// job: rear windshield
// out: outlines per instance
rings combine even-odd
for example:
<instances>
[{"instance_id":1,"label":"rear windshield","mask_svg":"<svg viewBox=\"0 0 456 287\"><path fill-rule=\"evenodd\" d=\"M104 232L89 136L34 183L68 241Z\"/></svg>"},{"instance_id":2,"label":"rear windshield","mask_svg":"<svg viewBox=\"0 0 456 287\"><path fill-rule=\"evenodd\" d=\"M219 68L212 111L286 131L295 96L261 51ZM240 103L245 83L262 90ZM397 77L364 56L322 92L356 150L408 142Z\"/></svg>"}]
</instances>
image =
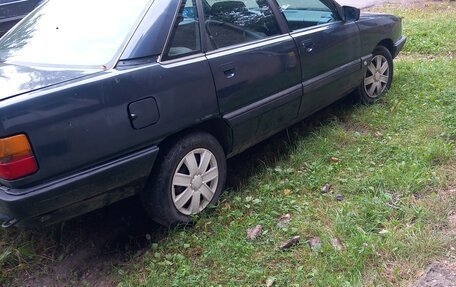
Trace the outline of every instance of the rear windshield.
<instances>
[{"instance_id":1,"label":"rear windshield","mask_svg":"<svg viewBox=\"0 0 456 287\"><path fill-rule=\"evenodd\" d=\"M49 0L35 10L10 32L0 40L0 61L19 64L23 63L39 65L64 66L82 66L101 67L110 63L118 53L125 42L127 37L140 19L151 0Z\"/></svg>"}]
</instances>

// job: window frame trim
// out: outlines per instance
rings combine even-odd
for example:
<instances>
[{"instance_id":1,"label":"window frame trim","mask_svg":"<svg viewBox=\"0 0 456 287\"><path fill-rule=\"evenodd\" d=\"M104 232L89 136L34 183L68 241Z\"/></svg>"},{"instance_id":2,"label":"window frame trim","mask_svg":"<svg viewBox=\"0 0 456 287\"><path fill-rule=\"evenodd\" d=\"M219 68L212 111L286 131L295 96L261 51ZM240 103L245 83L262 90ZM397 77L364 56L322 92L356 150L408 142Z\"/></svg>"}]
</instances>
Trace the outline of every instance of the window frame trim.
<instances>
[{"instance_id":1,"label":"window frame trim","mask_svg":"<svg viewBox=\"0 0 456 287\"><path fill-rule=\"evenodd\" d=\"M198 57L199 54L204 54L204 49L202 37L201 26L201 19L200 10L198 5L200 0L179 0L179 4L174 14L172 24L168 31L168 34L166 39L165 44L160 55L158 56L157 61L159 63L176 62L183 59L184 61L194 57ZM198 19L200 49L191 53L179 55L171 58L167 57L167 53L169 53L174 35L175 35L175 27L181 7L182 7L183 1L194 1L196 6L195 6Z\"/></svg>"},{"instance_id":2,"label":"window frame trim","mask_svg":"<svg viewBox=\"0 0 456 287\"><path fill-rule=\"evenodd\" d=\"M309 27L302 28L297 30L290 31L289 34L294 37L298 37L313 33L322 31L329 28L327 28L327 27L335 25L343 25L344 22L342 20L338 20L333 22L321 24Z\"/></svg>"},{"instance_id":3,"label":"window frame trim","mask_svg":"<svg viewBox=\"0 0 456 287\"><path fill-rule=\"evenodd\" d=\"M275 35L266 37L262 39L236 44L231 45L219 48L215 48L211 43L209 38L210 36L205 28L205 24L206 18L203 11L201 11L201 16L203 20L201 22L204 28L204 34L209 44L207 44L205 52L208 56L216 52L223 52L229 49L234 49L252 44L256 44L276 38L289 34L289 31L287 27L287 23L285 21L285 26L283 26L282 17L279 17L280 12L274 0L265 0L267 4L270 8L275 19L278 25L280 32L280 34ZM202 2L202 0L195 0L199 2ZM202 3L200 3L201 8L202 10Z\"/></svg>"},{"instance_id":4,"label":"window frame trim","mask_svg":"<svg viewBox=\"0 0 456 287\"><path fill-rule=\"evenodd\" d=\"M266 0L271 7L272 11L276 18L280 28L283 34L290 33L290 30L288 26L288 23L284 15L280 9L280 6L279 6L277 1L275 0Z\"/></svg>"},{"instance_id":5,"label":"window frame trim","mask_svg":"<svg viewBox=\"0 0 456 287\"><path fill-rule=\"evenodd\" d=\"M205 54L208 60L209 59L216 57L224 56L228 54L233 54L247 50L254 49L258 47L263 47L275 43L279 43L283 41L294 40L288 32L283 34L276 35L274 36L270 36L259 40L236 44L208 51Z\"/></svg>"},{"instance_id":6,"label":"window frame trim","mask_svg":"<svg viewBox=\"0 0 456 287\"><path fill-rule=\"evenodd\" d=\"M328 7L334 12L332 13L337 13L339 20L332 22L320 24L314 26L306 27L295 30L291 30L289 26L288 20L286 18L284 14L280 9L280 6L277 0L266 0L269 2L273 2L275 5L280 15L279 17L284 24L287 30L290 35L301 32L305 31L309 31L315 28L318 28L330 25L335 23L344 22L344 19L341 14L339 7L337 3L331 0L318 0L320 1L324 4L330 4L331 7Z\"/></svg>"}]
</instances>

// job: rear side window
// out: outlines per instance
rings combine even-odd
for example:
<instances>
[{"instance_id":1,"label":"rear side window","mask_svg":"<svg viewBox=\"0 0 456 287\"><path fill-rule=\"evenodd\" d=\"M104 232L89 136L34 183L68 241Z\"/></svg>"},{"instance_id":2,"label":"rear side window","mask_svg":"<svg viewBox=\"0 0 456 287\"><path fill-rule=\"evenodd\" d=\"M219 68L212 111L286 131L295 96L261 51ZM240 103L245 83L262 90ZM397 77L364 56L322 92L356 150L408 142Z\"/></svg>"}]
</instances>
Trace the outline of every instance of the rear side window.
<instances>
[{"instance_id":1,"label":"rear side window","mask_svg":"<svg viewBox=\"0 0 456 287\"><path fill-rule=\"evenodd\" d=\"M290 30L293 31L306 28L328 23L340 20L338 14L335 9L331 7L330 3L324 3L328 1L312 0L277 0L282 12L287 20L288 24Z\"/></svg>"},{"instance_id":2,"label":"rear side window","mask_svg":"<svg viewBox=\"0 0 456 287\"><path fill-rule=\"evenodd\" d=\"M214 48L220 48L260 40L272 36L278 35L281 33L276 19L271 9L266 0L241 0L237 1L227 0L210 0L208 1L203 1L203 6L205 17L205 27Z\"/></svg>"},{"instance_id":3,"label":"rear side window","mask_svg":"<svg viewBox=\"0 0 456 287\"><path fill-rule=\"evenodd\" d=\"M199 23L195 0L183 0L171 35L171 40L165 55L166 60L190 55L201 51L201 45Z\"/></svg>"}]
</instances>

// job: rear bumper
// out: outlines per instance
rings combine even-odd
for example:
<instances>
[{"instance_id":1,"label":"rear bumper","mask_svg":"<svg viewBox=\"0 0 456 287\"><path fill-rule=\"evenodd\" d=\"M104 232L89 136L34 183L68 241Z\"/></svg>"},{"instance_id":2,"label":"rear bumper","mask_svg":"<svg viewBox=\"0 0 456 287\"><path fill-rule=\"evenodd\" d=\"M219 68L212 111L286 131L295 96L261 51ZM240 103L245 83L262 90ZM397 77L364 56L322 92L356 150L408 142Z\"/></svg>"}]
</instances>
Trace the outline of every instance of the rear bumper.
<instances>
[{"instance_id":1,"label":"rear bumper","mask_svg":"<svg viewBox=\"0 0 456 287\"><path fill-rule=\"evenodd\" d=\"M0 220L7 221L11 220L19 226L28 227L39 225L47 225L62 221L88 212L110 204L127 197L134 195L138 189L144 186L149 176L158 153L158 147L151 147L110 162L56 180L27 188L16 190L0 186Z\"/></svg>"},{"instance_id":2,"label":"rear bumper","mask_svg":"<svg viewBox=\"0 0 456 287\"><path fill-rule=\"evenodd\" d=\"M393 58L395 58L403 48L406 42L406 38L407 37L403 36L394 44L394 51Z\"/></svg>"}]
</instances>

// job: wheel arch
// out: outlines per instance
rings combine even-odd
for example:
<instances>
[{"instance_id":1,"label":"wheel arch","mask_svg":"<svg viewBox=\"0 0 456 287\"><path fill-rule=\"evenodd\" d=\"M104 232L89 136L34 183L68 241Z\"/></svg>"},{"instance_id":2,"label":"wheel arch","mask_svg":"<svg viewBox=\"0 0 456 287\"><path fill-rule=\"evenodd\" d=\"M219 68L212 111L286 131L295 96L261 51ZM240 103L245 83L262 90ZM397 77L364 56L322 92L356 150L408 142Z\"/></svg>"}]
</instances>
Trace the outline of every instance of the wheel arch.
<instances>
[{"instance_id":1,"label":"wheel arch","mask_svg":"<svg viewBox=\"0 0 456 287\"><path fill-rule=\"evenodd\" d=\"M171 135L162 140L159 145L160 150L165 150L169 147L180 138L185 135L197 132L206 132L210 134L215 137L222 147L226 155L230 154L232 150L232 132L231 128L227 122L220 118L215 118L203 122L199 124L189 127Z\"/></svg>"},{"instance_id":2,"label":"wheel arch","mask_svg":"<svg viewBox=\"0 0 456 287\"><path fill-rule=\"evenodd\" d=\"M392 56L395 55L395 49L394 42L390 39L385 39L381 41L375 47L382 46L388 49L388 50Z\"/></svg>"}]
</instances>

